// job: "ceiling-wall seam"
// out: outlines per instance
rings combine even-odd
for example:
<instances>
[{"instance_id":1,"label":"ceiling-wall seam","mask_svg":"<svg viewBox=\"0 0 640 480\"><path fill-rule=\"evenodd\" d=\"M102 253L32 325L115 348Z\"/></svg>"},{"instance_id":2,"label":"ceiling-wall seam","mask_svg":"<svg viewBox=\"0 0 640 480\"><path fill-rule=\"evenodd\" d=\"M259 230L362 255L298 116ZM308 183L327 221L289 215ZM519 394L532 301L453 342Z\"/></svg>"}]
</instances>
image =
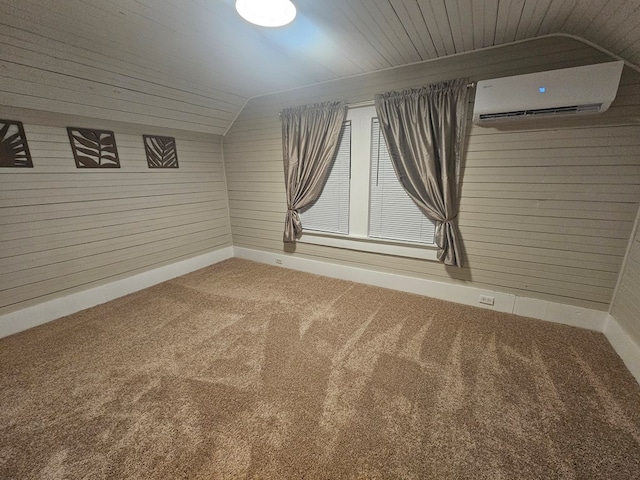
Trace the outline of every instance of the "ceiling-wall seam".
<instances>
[{"instance_id":1,"label":"ceiling-wall seam","mask_svg":"<svg viewBox=\"0 0 640 480\"><path fill-rule=\"evenodd\" d=\"M251 100L263 97L295 91L312 86L316 86L382 72L399 68L417 65L474 53L520 44L543 39L557 37L571 38L597 50L617 60L623 61L626 66L640 73L640 66L633 63L596 44L577 35L558 32L532 38L523 39L501 44L443 56L385 68L369 72L365 72L361 73L301 86L257 95L248 97L244 104L225 131L223 137L228 133L243 110Z\"/></svg>"}]
</instances>

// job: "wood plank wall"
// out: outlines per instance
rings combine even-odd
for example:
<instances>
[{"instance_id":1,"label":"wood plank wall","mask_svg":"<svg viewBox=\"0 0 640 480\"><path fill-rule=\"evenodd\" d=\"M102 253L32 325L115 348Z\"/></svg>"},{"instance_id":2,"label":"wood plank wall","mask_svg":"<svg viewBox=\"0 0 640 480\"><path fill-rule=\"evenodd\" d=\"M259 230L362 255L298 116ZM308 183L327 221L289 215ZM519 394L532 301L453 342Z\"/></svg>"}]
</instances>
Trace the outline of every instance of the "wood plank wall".
<instances>
[{"instance_id":1,"label":"wood plank wall","mask_svg":"<svg viewBox=\"0 0 640 480\"><path fill-rule=\"evenodd\" d=\"M231 245L226 189L220 136L200 134L71 117L48 113L0 107L0 118L23 121L35 168L0 168L0 315L27 306L215 250ZM114 131L121 164L121 169L76 169L65 126L108 129ZM179 169L148 169L142 139L142 133L175 136L179 161Z\"/></svg>"},{"instance_id":2,"label":"wood plank wall","mask_svg":"<svg viewBox=\"0 0 640 480\"><path fill-rule=\"evenodd\" d=\"M640 345L640 228L637 228L633 239L631 243L628 255L611 309L611 314L638 345Z\"/></svg>"},{"instance_id":3,"label":"wood plank wall","mask_svg":"<svg viewBox=\"0 0 640 480\"><path fill-rule=\"evenodd\" d=\"M52 4L50 11L41 12L43 5L38 5L39 21L50 25L39 25L37 33L14 25L29 24L29 8L21 2L10 2L3 6L3 22L0 32L0 105L58 112L71 115L82 115L93 118L222 135L246 100L242 94L219 91L202 81L188 80L179 72L157 72L159 65L143 55L136 55L124 45L118 46L125 51L126 61L115 58L107 52L97 52L76 46L77 37L61 28L68 19L56 11L61 6ZM92 19L104 26L103 15L93 15ZM91 39L85 39L86 44L93 46Z\"/></svg>"},{"instance_id":4,"label":"wood plank wall","mask_svg":"<svg viewBox=\"0 0 640 480\"><path fill-rule=\"evenodd\" d=\"M612 297L640 199L640 132L638 113L640 102L640 75L625 68L619 94L609 111L601 116L533 124L516 124L504 129L470 127L463 179L459 224L466 251L466 266L462 269L446 269L439 263L297 243L295 252L285 251L281 238L286 207L284 190L279 112L284 107L339 99L351 103L372 100L375 93L422 85L449 78L468 77L475 80L609 61L609 57L579 42L564 38L552 38L476 52L251 99L223 140L234 246L242 247L459 284L464 284L606 311Z\"/></svg>"}]
</instances>

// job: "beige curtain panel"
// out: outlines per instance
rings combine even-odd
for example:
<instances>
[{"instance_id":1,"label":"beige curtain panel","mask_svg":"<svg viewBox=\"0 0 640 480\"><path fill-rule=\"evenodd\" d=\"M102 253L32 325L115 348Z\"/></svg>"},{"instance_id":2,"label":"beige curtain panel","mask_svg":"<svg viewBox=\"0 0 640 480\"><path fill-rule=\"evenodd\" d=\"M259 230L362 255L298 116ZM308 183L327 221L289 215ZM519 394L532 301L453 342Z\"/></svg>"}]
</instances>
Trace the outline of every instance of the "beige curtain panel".
<instances>
[{"instance_id":1,"label":"beige curtain panel","mask_svg":"<svg viewBox=\"0 0 640 480\"><path fill-rule=\"evenodd\" d=\"M426 216L436 223L435 242L438 248L438 259L446 265L462 266L461 249L461 240L456 221L458 210L458 180L466 123L468 96L467 79L458 79L438 83L415 89L376 95L375 104L378 117L396 174L404 189Z\"/></svg>"},{"instance_id":2,"label":"beige curtain panel","mask_svg":"<svg viewBox=\"0 0 640 480\"><path fill-rule=\"evenodd\" d=\"M302 232L302 224L299 214L299 210L311 204L318 199L327 178L331 164L337 148L342 125L346 118L346 105L341 102L327 102L325 103L286 109L281 113L282 124L283 154L287 208L283 238L284 242L294 242Z\"/></svg>"}]
</instances>

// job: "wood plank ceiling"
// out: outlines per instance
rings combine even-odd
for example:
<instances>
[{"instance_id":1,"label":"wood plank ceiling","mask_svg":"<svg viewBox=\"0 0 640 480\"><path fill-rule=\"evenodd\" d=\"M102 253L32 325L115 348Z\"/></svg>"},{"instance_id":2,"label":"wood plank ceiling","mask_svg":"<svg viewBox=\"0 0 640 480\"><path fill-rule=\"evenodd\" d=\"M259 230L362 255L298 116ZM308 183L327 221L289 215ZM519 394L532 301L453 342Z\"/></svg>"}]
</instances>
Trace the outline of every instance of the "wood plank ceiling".
<instances>
[{"instance_id":1,"label":"wood plank ceiling","mask_svg":"<svg viewBox=\"0 0 640 480\"><path fill-rule=\"evenodd\" d=\"M598 45L636 65L640 64L640 0L294 0L300 13L292 25L275 30L251 26L236 16L233 0L0 0L0 105L31 108L196 131L224 134L249 98L269 93L550 34L576 35Z\"/></svg>"}]
</instances>

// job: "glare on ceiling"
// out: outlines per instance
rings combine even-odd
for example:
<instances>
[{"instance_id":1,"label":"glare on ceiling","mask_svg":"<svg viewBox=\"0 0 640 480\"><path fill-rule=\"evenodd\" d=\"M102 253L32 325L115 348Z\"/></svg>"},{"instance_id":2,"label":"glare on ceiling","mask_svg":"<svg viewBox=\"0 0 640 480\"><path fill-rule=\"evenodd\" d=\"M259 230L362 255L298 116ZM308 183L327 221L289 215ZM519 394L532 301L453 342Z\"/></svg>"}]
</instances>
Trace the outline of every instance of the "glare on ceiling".
<instances>
[{"instance_id":1,"label":"glare on ceiling","mask_svg":"<svg viewBox=\"0 0 640 480\"><path fill-rule=\"evenodd\" d=\"M296 15L296 8L290 0L236 0L235 6L238 13L246 20L257 25L267 27L277 27L286 25L293 21Z\"/></svg>"}]
</instances>

